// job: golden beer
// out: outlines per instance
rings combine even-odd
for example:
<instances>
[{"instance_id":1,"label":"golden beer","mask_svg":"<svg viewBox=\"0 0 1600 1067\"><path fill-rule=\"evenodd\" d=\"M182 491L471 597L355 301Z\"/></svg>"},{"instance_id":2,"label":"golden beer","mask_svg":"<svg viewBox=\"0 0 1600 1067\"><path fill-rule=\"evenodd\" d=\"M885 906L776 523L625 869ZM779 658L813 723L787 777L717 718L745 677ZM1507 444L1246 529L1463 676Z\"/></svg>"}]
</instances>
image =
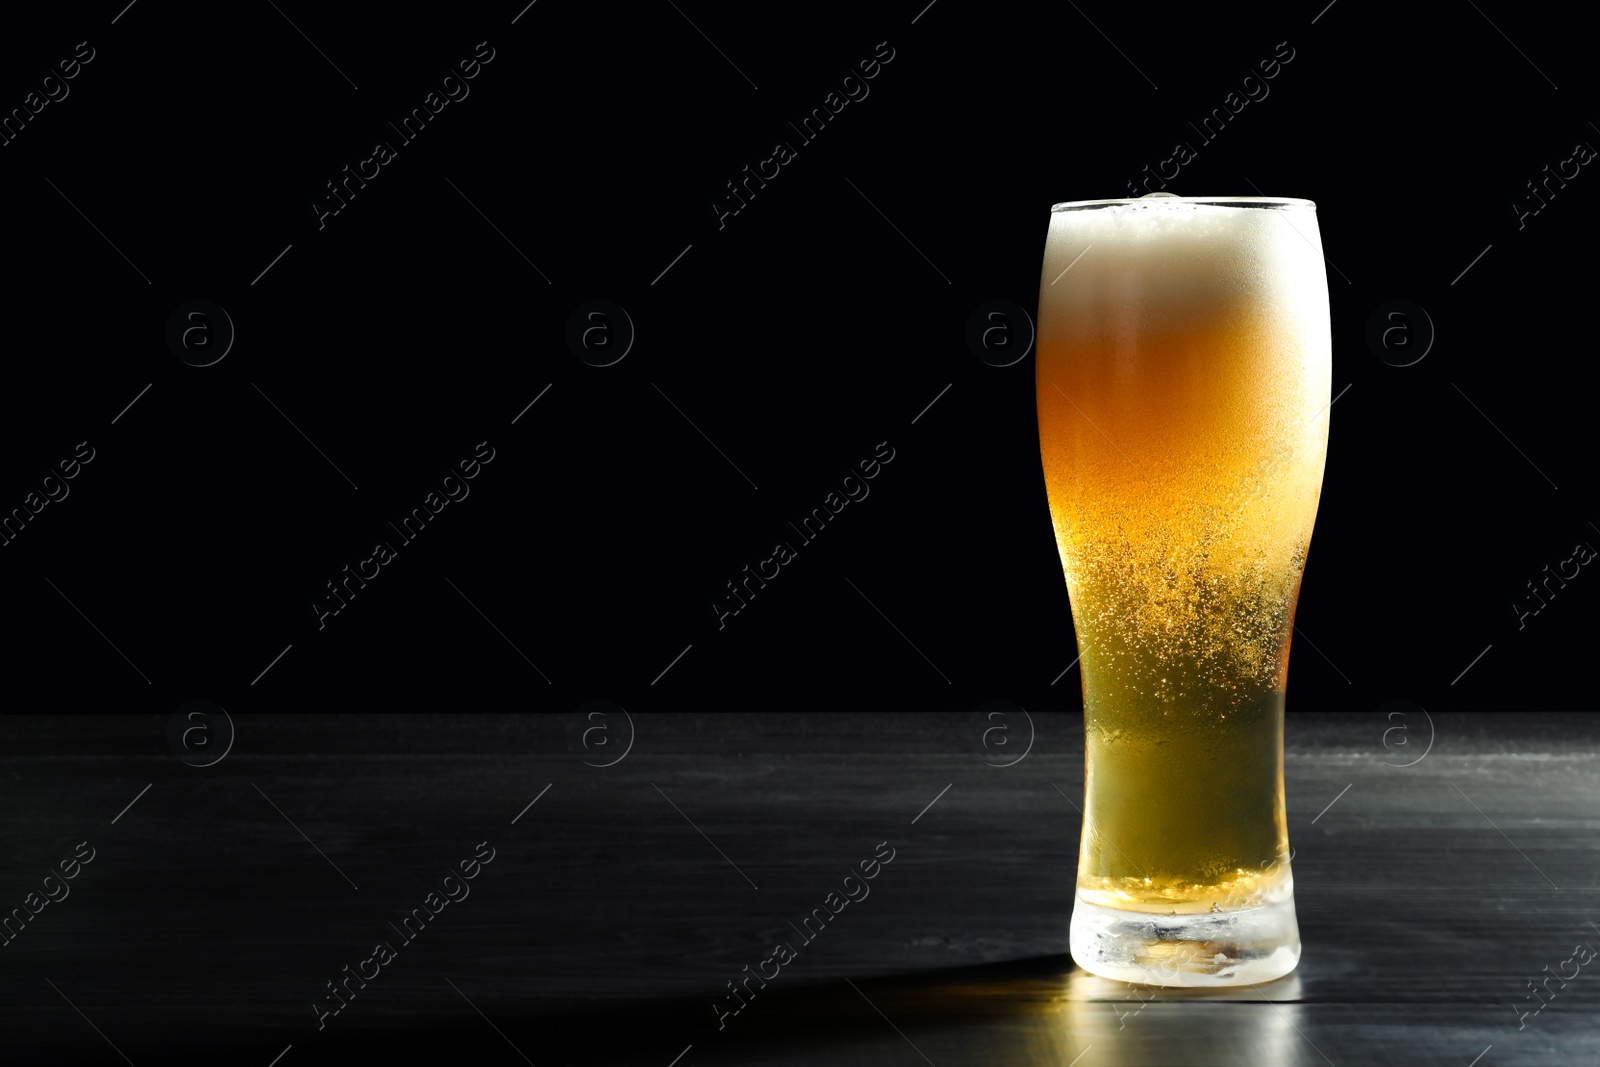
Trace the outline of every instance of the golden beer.
<instances>
[{"instance_id":1,"label":"golden beer","mask_svg":"<svg viewBox=\"0 0 1600 1067\"><path fill-rule=\"evenodd\" d=\"M1282 739L1285 684L1294 610L1320 493L1327 437L1331 360L1328 296L1314 205L1305 200L1152 197L1060 205L1053 208L1041 279L1036 390L1043 469L1077 635L1086 725L1085 803L1073 935L1073 954L1086 969L1112 977L1167 985L1264 981L1291 970L1298 957L1284 802Z\"/></svg>"}]
</instances>

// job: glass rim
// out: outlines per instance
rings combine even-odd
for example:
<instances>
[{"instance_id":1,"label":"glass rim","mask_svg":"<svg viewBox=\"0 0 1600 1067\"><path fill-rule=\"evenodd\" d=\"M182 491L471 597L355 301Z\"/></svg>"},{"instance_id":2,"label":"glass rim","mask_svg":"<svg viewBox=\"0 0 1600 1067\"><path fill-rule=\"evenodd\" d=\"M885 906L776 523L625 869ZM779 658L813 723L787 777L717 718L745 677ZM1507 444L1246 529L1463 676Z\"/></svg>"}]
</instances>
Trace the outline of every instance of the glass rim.
<instances>
[{"instance_id":1,"label":"glass rim","mask_svg":"<svg viewBox=\"0 0 1600 1067\"><path fill-rule=\"evenodd\" d=\"M1138 198L1118 198L1061 202L1051 205L1051 213L1114 206L1170 204L1200 204L1224 207L1251 208L1294 208L1307 207L1315 210L1315 202L1309 199L1280 197L1254 196L1228 197L1189 197L1152 195Z\"/></svg>"}]
</instances>

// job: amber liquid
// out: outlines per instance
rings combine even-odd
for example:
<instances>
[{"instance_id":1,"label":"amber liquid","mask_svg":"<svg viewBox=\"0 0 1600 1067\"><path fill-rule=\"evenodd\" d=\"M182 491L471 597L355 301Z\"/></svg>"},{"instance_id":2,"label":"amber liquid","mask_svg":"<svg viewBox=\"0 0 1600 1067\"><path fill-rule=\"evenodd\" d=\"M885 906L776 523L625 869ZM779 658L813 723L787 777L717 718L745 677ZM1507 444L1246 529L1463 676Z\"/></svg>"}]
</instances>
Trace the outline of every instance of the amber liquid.
<instances>
[{"instance_id":1,"label":"amber liquid","mask_svg":"<svg viewBox=\"0 0 1600 1067\"><path fill-rule=\"evenodd\" d=\"M1288 879L1282 745L1284 697L1293 615L1319 498L1327 438L1330 368L1326 287L1312 213L1289 224L1263 209L1212 209L1218 216L1122 227L1069 212L1054 215L1041 288L1037 375L1040 442L1050 507L1076 628L1086 717L1086 788L1078 886L1081 897L1108 907L1178 913L1251 907ZM1093 246L1058 282L1050 280L1087 245Z\"/></svg>"}]
</instances>

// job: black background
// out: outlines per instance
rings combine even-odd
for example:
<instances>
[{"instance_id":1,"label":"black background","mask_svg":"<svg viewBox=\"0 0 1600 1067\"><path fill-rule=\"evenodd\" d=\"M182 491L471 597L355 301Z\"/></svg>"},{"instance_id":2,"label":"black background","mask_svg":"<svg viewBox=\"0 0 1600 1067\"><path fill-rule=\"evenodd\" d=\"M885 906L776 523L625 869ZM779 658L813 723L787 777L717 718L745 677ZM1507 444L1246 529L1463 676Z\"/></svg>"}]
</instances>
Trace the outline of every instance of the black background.
<instances>
[{"instance_id":1,"label":"black background","mask_svg":"<svg viewBox=\"0 0 1600 1067\"><path fill-rule=\"evenodd\" d=\"M10 513L81 440L96 450L69 488L0 549L0 831L8 909L86 837L102 857L5 952L0 1048L25 1062L174 1062L309 1063L415 1059L550 1062L739 1060L917 1062L857 994L945 1062L1071 1061L1092 1039L1102 1064L1236 1055L1234 1062L1472 1062L1582 1062L1594 1047L1594 991L1582 982L1524 1032L1509 1007L1593 920L1593 717L1496 718L1452 712L1587 711L1595 579L1582 572L1520 630L1512 600L1600 531L1590 499L1594 177L1588 165L1520 228L1512 202L1581 140L1599 146L1591 25L1528 5L1264 5L1183 11L1101 3L764 6L694 2L308 6L113 1L8 15L0 39L0 115L86 40L96 56L1 152L8 336L0 513ZM1083 767L1075 643L1038 460L1033 359L991 367L966 342L969 316L990 299L1034 310L1050 203L1118 195L1182 139L1199 149L1169 191L1315 199L1332 295L1335 402L1321 509L1299 606L1289 709L1306 715L1290 731L1286 779L1306 960L1266 1004L1154 1004L1123 1037L1111 1009L1023 1028L947 1027L946 1014L1059 996ZM736 1037L718 1033L704 1003L835 875L886 837L905 847L881 898ZM310 999L482 838L504 850L475 897L326 1032L316 1030ZM896 457L820 537L720 632L710 603L882 441ZM483 440L494 462L322 630L310 605ZM198 698L227 709L239 743L213 768L186 767L167 743L176 708ZM224 306L238 331L225 360L197 369L167 347L168 317L196 298ZM565 339L573 310L597 298L625 307L638 337L615 366L586 365ZM1366 342L1370 316L1393 299L1425 307L1438 337L1417 365L1391 367ZM972 751L973 709L999 698L1030 708L1028 760L999 770ZM588 766L572 711L599 698L638 714L638 748L611 767ZM388 129L481 42L495 57L410 145ZM812 144L789 130L883 41L894 56ZM311 203L382 138L398 155L320 230ZM1276 52L1294 56L1211 144L1189 128ZM799 155L720 229L712 201L782 139ZM1040 981L940 1000L926 986L992 964ZM849 711L876 715L660 715L656 712ZM420 712L402 720L304 713Z\"/></svg>"},{"instance_id":2,"label":"black background","mask_svg":"<svg viewBox=\"0 0 1600 1067\"><path fill-rule=\"evenodd\" d=\"M1589 498L1594 202L1587 167L1520 230L1512 204L1529 178L1596 142L1588 29L1526 8L1252 5L1218 16L1112 5L828 4L764 11L741 5L536 3L422 8L144 3L54 9L0 40L0 104L9 109L83 39L97 55L0 155L6 196L10 349L0 504L11 510L83 439L97 458L5 548L4 661L7 711L166 711L199 696L237 713L394 709L564 712L597 697L634 709L968 709L996 697L1041 710L1078 708L1075 645L1038 462L1032 358L997 369L968 349L967 316L990 298L1034 309L1049 204L1114 195L1186 139L1199 155L1169 187L1184 195L1285 195L1317 200L1332 297L1335 393L1324 493L1297 618L1290 710L1369 710L1398 697L1438 711L1585 708L1591 580L1582 574L1519 631L1512 598L1581 540L1600 543ZM857 502L720 633L710 602L881 440L896 456ZM470 489L320 631L310 603L482 439L497 451ZM426 130L319 231L311 202L485 39L495 57ZM868 88L721 229L711 203L746 164L753 167L881 41L894 51ZM213 367L186 366L164 342L172 309L197 297L225 306L238 331L231 353ZM638 337L620 364L588 366L565 343L568 315L591 298L626 307ZM1396 298L1426 307L1438 338L1418 365L1387 366L1364 340L1372 310ZM1294 57L1210 145L1189 129L1283 43Z\"/></svg>"}]
</instances>

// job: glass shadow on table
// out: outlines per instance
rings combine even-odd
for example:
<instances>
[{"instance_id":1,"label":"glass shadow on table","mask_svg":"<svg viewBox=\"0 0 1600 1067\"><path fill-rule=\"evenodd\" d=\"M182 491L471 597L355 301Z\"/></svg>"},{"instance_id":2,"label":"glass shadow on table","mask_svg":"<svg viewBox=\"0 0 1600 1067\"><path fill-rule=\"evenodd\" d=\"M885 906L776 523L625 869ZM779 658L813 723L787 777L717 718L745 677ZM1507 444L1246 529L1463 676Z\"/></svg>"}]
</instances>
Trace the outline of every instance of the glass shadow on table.
<instances>
[{"instance_id":1,"label":"glass shadow on table","mask_svg":"<svg viewBox=\"0 0 1600 1067\"><path fill-rule=\"evenodd\" d=\"M1063 955L878 980L822 983L774 1009L767 1019L752 1018L748 1035L734 1035L725 1061L783 1065L907 1063L910 1055L942 1067L960 1064L1049 1064L1058 1067L1123 1067L1137 1064L1208 1065L1272 1064L1293 1067L1322 1061L1298 1034L1300 983L1295 973L1262 985L1217 989L1183 989L1132 985L1088 974ZM707 1062L724 1062L710 1041L694 1049ZM754 1016L759 1000L746 1010Z\"/></svg>"},{"instance_id":2,"label":"glass shadow on table","mask_svg":"<svg viewBox=\"0 0 1600 1067\"><path fill-rule=\"evenodd\" d=\"M348 1063L357 1050L367 1059L391 1049L418 1063L435 1053L455 1059L514 1055L506 1044L541 1067L565 1064L648 1063L691 1067L721 1064L808 1065L935 1064L940 1067L976 1064L1049 1064L1058 1067L1122 1067L1136 1064L1300 1067L1324 1061L1301 1035L1300 981L1295 974L1257 986L1197 990L1127 985L1085 973L1066 954L882 978L834 979L784 990L759 991L737 1015L718 1019L711 996L627 1000L576 997L560 1005L544 1000L517 1017L494 1011L494 1029L474 1015L448 1024L379 1033L328 1035L295 1048L303 1063Z\"/></svg>"}]
</instances>

